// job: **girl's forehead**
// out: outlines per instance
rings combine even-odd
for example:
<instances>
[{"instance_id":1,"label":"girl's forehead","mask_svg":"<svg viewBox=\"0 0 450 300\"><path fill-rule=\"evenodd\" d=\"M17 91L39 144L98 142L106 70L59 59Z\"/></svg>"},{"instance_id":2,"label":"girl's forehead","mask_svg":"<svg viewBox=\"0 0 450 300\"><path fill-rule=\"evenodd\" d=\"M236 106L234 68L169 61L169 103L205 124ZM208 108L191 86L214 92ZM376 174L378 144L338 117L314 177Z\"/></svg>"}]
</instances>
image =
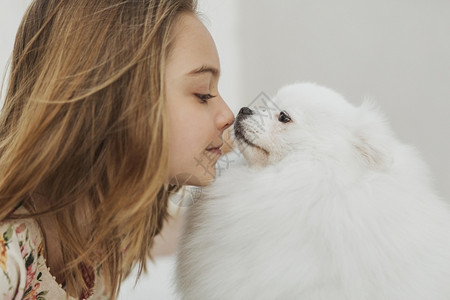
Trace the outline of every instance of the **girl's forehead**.
<instances>
[{"instance_id":1,"label":"girl's forehead","mask_svg":"<svg viewBox=\"0 0 450 300\"><path fill-rule=\"evenodd\" d=\"M190 74L194 71L205 67L213 71L218 71L212 73L218 73L220 70L220 63L216 47L214 41L206 27L203 24L194 14L182 14L176 24L173 31L173 47L171 50L171 54L168 58L168 68L170 68L170 64L176 65L177 73L184 74L182 75Z\"/></svg>"}]
</instances>

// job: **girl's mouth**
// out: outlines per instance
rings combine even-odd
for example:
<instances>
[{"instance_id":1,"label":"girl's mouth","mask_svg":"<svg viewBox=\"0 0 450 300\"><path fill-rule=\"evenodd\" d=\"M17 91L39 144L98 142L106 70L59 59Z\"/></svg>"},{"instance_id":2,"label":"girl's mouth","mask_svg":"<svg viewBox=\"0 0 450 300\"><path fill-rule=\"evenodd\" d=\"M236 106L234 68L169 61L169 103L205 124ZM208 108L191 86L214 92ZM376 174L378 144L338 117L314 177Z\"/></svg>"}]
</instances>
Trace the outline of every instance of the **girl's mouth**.
<instances>
[{"instance_id":1,"label":"girl's mouth","mask_svg":"<svg viewBox=\"0 0 450 300\"><path fill-rule=\"evenodd\" d=\"M221 148L223 144L220 145L216 147L208 148L206 150L212 153L216 154L220 156L222 155L222 151Z\"/></svg>"}]
</instances>

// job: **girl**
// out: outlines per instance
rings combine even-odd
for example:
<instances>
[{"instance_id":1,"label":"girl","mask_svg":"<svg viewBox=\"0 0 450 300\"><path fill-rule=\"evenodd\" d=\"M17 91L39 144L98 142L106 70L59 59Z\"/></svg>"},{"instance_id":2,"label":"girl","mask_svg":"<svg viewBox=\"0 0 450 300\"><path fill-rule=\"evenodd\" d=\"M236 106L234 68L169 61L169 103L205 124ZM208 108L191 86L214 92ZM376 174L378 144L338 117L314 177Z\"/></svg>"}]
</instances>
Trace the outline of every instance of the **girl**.
<instances>
[{"instance_id":1,"label":"girl","mask_svg":"<svg viewBox=\"0 0 450 300\"><path fill-rule=\"evenodd\" d=\"M35 0L28 9L17 34L12 60L11 76L0 120L0 296L6 299L116 298L121 281L136 263L143 270L154 239L167 216L167 204L169 193L184 184L206 185L215 178L214 165L221 154L222 132L234 122L233 114L218 93L220 67L217 52L210 34L195 15L196 5L194 0L113 0L103 1L81 0Z\"/></svg>"}]
</instances>

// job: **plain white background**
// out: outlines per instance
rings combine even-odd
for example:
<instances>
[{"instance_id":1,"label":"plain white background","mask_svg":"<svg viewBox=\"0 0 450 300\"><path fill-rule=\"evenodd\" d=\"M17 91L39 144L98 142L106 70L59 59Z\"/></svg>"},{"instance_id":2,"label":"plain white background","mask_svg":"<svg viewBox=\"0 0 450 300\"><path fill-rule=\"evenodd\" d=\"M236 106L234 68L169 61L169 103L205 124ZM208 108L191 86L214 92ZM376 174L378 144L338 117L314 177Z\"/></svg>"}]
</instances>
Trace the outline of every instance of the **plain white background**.
<instances>
[{"instance_id":1,"label":"plain white background","mask_svg":"<svg viewBox=\"0 0 450 300\"><path fill-rule=\"evenodd\" d=\"M272 96L281 85L297 81L313 81L337 90L355 104L359 104L364 97L370 97L376 101L387 116L400 139L417 147L431 168L439 194L450 200L450 138L450 1L444 0L385 0L371 1L349 0L282 0L278 1L262 0L199 0L199 7L203 14L202 18L215 39L222 64L221 92L235 113L243 106L249 103L262 91ZM2 72L11 52L16 29L29 0L0 0L0 65ZM141 281L132 299L169 299L170 270L173 266L172 258L164 258L154 268L153 275ZM126 299L132 294L122 294L122 299ZM131 288L130 283L126 283L127 293Z\"/></svg>"}]
</instances>

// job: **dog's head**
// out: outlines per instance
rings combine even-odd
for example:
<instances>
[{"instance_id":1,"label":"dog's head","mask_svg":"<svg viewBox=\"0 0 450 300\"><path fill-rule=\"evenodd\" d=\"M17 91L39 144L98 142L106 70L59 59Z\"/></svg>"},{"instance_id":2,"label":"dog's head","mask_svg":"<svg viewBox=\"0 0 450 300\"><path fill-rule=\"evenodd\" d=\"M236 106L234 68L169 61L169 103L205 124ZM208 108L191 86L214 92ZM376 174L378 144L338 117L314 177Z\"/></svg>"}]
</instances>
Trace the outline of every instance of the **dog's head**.
<instances>
[{"instance_id":1,"label":"dog's head","mask_svg":"<svg viewBox=\"0 0 450 300\"><path fill-rule=\"evenodd\" d=\"M302 159L326 161L340 164L357 163L373 168L383 168L390 164L390 157L388 147L391 134L383 119L370 104L365 103L360 107L354 107L337 93L327 88L311 83L300 83L284 87L277 93L270 108L254 109L243 107L237 115L234 130L237 145L251 166L263 166L276 163L287 157Z\"/></svg>"}]
</instances>

